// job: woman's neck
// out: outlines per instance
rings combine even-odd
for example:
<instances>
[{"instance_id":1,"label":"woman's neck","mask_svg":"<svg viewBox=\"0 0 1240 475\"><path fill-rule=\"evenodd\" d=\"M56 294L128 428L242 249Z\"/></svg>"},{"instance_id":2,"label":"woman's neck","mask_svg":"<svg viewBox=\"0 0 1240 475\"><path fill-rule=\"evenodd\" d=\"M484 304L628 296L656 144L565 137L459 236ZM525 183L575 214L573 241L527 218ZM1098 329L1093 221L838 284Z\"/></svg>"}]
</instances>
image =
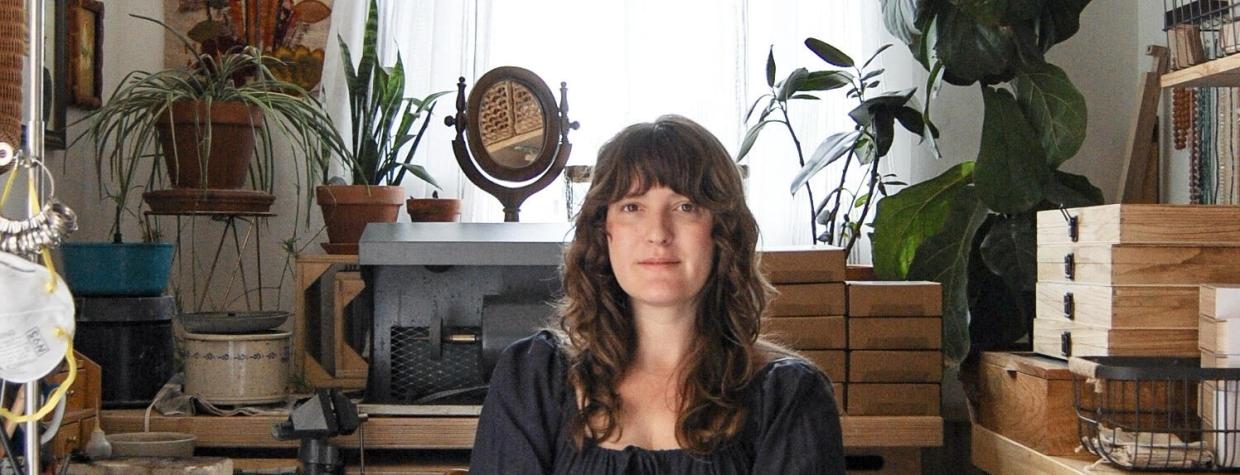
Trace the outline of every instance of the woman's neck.
<instances>
[{"instance_id":1,"label":"woman's neck","mask_svg":"<svg viewBox=\"0 0 1240 475\"><path fill-rule=\"evenodd\" d=\"M637 340L637 346L630 369L644 372L663 373L670 375L680 370L682 362L686 359L696 333L695 322L697 309L676 307L643 308L639 307L634 309L634 315Z\"/></svg>"}]
</instances>

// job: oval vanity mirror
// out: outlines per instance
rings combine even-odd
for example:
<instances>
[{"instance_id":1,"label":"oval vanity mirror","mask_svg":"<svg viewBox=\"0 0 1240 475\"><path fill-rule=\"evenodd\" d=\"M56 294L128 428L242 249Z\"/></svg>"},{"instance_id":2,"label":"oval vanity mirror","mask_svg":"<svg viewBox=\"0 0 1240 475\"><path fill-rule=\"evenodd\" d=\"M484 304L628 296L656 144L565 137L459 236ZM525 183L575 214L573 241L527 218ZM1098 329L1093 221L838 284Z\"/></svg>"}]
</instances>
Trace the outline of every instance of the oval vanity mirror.
<instances>
[{"instance_id":1,"label":"oval vanity mirror","mask_svg":"<svg viewBox=\"0 0 1240 475\"><path fill-rule=\"evenodd\" d=\"M478 80L466 101L464 77L458 82L457 115L446 119L444 123L457 129L457 137L453 142L458 161L467 177L479 187L498 198L504 206L506 221L518 221L520 204L531 195L553 182L562 170L571 150L567 137L568 130L578 125L567 121L566 85L561 83L560 105L544 81L530 70L506 65L489 71Z\"/></svg>"}]
</instances>

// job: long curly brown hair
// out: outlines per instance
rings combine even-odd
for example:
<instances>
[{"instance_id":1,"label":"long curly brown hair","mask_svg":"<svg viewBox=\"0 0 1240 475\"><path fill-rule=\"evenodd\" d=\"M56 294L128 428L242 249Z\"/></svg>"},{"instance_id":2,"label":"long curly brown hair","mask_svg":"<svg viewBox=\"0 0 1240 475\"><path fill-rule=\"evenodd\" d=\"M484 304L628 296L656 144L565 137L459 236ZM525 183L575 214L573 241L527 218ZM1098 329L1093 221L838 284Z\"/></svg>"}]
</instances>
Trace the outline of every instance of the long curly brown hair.
<instances>
[{"instance_id":1,"label":"long curly brown hair","mask_svg":"<svg viewBox=\"0 0 1240 475\"><path fill-rule=\"evenodd\" d=\"M619 434L618 416L624 408L616 389L632 360L637 336L627 294L620 288L609 262L608 243L604 229L608 206L634 192L641 194L656 186L665 186L711 211L714 248L713 269L700 295L695 337L683 367L676 440L689 453L710 453L733 438L741 430L746 414L742 399L744 389L761 366L780 348L759 339L760 319L773 289L761 274L757 255L758 224L745 203L741 175L722 144L703 127L684 117L670 115L626 128L601 147L594 171L594 178L575 223L574 238L566 250L563 271L565 295L560 303L558 333L566 348L569 381L576 391L580 408L577 418L568 424L578 445L586 438L601 442Z\"/></svg>"}]
</instances>

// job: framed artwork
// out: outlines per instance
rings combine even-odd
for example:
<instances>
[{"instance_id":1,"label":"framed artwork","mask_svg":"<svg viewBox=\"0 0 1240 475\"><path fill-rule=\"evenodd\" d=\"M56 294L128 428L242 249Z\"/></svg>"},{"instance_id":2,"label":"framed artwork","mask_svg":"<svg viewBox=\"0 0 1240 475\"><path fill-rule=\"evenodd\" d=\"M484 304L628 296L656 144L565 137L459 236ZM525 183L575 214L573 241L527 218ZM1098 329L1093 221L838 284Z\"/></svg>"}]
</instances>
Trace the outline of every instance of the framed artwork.
<instances>
[{"instance_id":1,"label":"framed artwork","mask_svg":"<svg viewBox=\"0 0 1240 475\"><path fill-rule=\"evenodd\" d=\"M91 109L100 107L102 103L102 57L104 5L98 0L69 0L67 8L68 39L68 93L70 105Z\"/></svg>"}]
</instances>

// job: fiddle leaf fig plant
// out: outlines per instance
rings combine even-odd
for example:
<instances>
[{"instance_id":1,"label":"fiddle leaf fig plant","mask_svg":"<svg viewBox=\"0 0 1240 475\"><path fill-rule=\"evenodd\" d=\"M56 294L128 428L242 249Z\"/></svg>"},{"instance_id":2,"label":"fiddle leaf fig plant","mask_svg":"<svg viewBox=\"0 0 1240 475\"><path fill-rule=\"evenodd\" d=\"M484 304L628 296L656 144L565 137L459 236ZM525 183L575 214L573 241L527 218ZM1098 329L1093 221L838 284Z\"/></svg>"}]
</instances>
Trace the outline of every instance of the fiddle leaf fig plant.
<instances>
[{"instance_id":1,"label":"fiddle leaf fig plant","mask_svg":"<svg viewBox=\"0 0 1240 475\"><path fill-rule=\"evenodd\" d=\"M872 234L874 271L883 279L933 280L943 284L944 351L949 363L960 363L971 349L1004 348L1031 333L1036 275L1036 212L1041 210L1102 204L1102 193L1085 178L1058 169L1080 149L1086 134L1087 114L1086 101L1063 70L1045 61L1045 51L1073 36L1080 28L1079 16L1090 0L1003 1L880 0L886 28L907 47L929 73L924 114L928 118L933 97L943 81L956 86L977 86L983 98L983 123L977 159L961 163L933 179L903 189L879 201Z\"/></svg>"},{"instance_id":2,"label":"fiddle leaf fig plant","mask_svg":"<svg viewBox=\"0 0 1240 475\"><path fill-rule=\"evenodd\" d=\"M790 184L789 192L795 196L802 187L808 195L812 242L822 242L851 249L862 234L861 230L877 197L886 196L888 187L903 185L890 174L880 174L880 162L888 153L894 141L896 122L907 130L924 138L937 136L937 131L915 104L915 89L874 94L884 70L872 67L873 61L891 45L882 46L860 65L838 48L816 38L807 38L806 47L833 68L813 71L803 67L795 69L780 81L776 81L777 68L772 49L767 59L765 71L769 92L756 99L746 115L745 122L752 123L743 139L737 158L738 162L747 158L764 127L779 123L793 142L800 169ZM857 104L848 114L853 122L853 129L829 134L808 156L791 123L789 108L794 101L813 101L821 99L812 93L830 91L845 88L847 97L857 100ZM821 171L844 158L838 183L819 200L815 200L813 180ZM820 235L817 225L823 225L825 229Z\"/></svg>"}]
</instances>

